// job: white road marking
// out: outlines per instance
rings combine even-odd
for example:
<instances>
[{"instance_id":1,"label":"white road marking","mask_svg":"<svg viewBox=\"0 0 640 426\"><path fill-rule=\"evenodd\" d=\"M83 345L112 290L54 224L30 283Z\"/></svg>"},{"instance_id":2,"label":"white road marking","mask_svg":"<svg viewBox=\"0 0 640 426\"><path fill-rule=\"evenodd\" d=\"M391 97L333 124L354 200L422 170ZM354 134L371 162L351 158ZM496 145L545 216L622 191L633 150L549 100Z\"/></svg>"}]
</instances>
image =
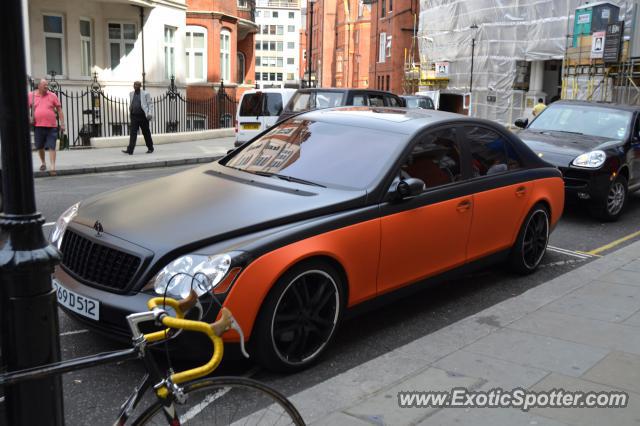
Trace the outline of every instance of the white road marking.
<instances>
[{"instance_id":1,"label":"white road marking","mask_svg":"<svg viewBox=\"0 0 640 426\"><path fill-rule=\"evenodd\" d=\"M587 259L596 257L592 255L587 253L579 252L561 248L548 245L547 248L550 251L582 259Z\"/></svg>"},{"instance_id":2,"label":"white road marking","mask_svg":"<svg viewBox=\"0 0 640 426\"><path fill-rule=\"evenodd\" d=\"M541 264L540 267L541 268L556 266L561 266L575 264L583 262L587 260L588 259L570 259L562 261L554 262L553 262L545 264Z\"/></svg>"},{"instance_id":3,"label":"white road marking","mask_svg":"<svg viewBox=\"0 0 640 426\"><path fill-rule=\"evenodd\" d=\"M72 335L85 333L89 331L88 329L83 329L81 330L77 330L60 333L60 336L67 336Z\"/></svg>"}]
</instances>

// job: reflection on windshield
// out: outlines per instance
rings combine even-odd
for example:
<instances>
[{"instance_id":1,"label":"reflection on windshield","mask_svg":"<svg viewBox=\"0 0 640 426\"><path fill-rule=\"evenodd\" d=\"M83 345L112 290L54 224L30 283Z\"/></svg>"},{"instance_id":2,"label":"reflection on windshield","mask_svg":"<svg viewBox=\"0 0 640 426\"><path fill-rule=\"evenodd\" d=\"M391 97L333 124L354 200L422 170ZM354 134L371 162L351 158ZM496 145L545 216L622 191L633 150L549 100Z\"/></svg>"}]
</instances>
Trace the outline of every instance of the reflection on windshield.
<instances>
[{"instance_id":1,"label":"reflection on windshield","mask_svg":"<svg viewBox=\"0 0 640 426\"><path fill-rule=\"evenodd\" d=\"M568 132L603 137L615 140L622 140L625 136L630 126L632 114L627 111L579 105L552 105L541 113L537 119L529 126L529 129Z\"/></svg>"},{"instance_id":2,"label":"reflection on windshield","mask_svg":"<svg viewBox=\"0 0 640 426\"><path fill-rule=\"evenodd\" d=\"M366 128L300 119L290 119L274 127L262 137L249 144L225 163L226 166L256 174L265 175L277 174L317 184L361 189L365 188L374 181L402 149L404 136L398 134Z\"/></svg>"}]
</instances>

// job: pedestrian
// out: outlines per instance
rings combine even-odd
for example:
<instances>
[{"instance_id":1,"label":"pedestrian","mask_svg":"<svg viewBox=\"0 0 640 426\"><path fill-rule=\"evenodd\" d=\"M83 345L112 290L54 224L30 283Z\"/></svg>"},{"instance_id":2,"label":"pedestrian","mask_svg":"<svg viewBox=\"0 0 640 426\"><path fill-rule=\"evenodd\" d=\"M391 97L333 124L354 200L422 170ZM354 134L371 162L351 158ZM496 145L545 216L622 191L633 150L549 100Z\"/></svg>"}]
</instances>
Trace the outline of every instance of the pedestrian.
<instances>
[{"instance_id":1,"label":"pedestrian","mask_svg":"<svg viewBox=\"0 0 640 426\"><path fill-rule=\"evenodd\" d=\"M129 95L130 99L130 138L128 148L121 151L126 154L132 155L136 144L138 130L141 127L147 149L147 154L154 153L154 148L149 126L149 122L152 118L153 112L153 105L151 97L149 93L141 89L141 81L135 81L133 85L134 89Z\"/></svg>"},{"instance_id":2,"label":"pedestrian","mask_svg":"<svg viewBox=\"0 0 640 426\"><path fill-rule=\"evenodd\" d=\"M538 102L533 108L533 113L534 117L539 115L545 108L546 110L546 106L542 98L540 98L539 97Z\"/></svg>"},{"instance_id":3,"label":"pedestrian","mask_svg":"<svg viewBox=\"0 0 640 426\"><path fill-rule=\"evenodd\" d=\"M56 173L55 165L56 159L56 141L58 138L58 131L64 132L65 128L64 121L64 117L59 99L55 94L49 91L48 86L48 81L45 79L41 79L36 90L29 94L30 119L34 129L35 146L38 151L39 157L41 161L40 171L44 171L47 169L45 159L45 150L49 151L50 165L50 175L55 177Z\"/></svg>"}]
</instances>

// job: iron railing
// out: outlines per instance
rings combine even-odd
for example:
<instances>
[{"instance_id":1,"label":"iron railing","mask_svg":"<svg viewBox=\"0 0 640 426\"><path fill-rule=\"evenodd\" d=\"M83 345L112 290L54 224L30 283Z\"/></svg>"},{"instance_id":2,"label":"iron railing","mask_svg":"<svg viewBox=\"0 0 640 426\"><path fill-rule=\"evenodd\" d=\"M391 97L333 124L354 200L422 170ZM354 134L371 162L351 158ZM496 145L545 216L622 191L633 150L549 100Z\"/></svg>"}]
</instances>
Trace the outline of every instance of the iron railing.
<instances>
[{"instance_id":1,"label":"iron railing","mask_svg":"<svg viewBox=\"0 0 640 426\"><path fill-rule=\"evenodd\" d=\"M64 114L69 146L74 147L90 146L90 138L97 137L124 136L129 135L130 116L129 111L129 98L118 97L107 94L100 85L95 74L91 85L81 90L64 90L55 79L54 73L49 83L49 89L57 95L60 100ZM165 93L152 98L154 107L153 117L149 124L152 133L188 132L233 127L237 105L236 101L228 96L222 82L217 94L204 99L190 99L176 87L173 76L170 85ZM37 85L33 80L29 79L30 90L35 90Z\"/></svg>"}]
</instances>

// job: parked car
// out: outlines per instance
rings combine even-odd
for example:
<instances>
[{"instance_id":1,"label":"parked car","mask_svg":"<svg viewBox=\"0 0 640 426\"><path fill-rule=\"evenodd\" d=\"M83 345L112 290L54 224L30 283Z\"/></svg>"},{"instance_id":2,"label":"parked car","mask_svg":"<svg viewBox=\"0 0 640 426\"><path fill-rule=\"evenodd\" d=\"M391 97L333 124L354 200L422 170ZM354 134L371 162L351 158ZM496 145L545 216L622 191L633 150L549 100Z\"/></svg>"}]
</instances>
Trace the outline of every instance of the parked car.
<instances>
[{"instance_id":1,"label":"parked car","mask_svg":"<svg viewBox=\"0 0 640 426\"><path fill-rule=\"evenodd\" d=\"M230 309L246 334L250 357L271 370L292 371L310 366L325 351L346 311L396 290L410 291L493 262L507 261L515 271L526 274L536 270L544 255L548 239L563 211L564 189L560 172L539 158L511 132L491 122L438 111L359 107L312 111L279 123L262 135L213 163L93 197L71 207L58 219L51 238L63 257L53 276L62 309L91 328L128 340L125 314L145 310L147 299L158 294L184 298L193 288L200 297L207 322L215 319L222 305ZM182 354L196 352L199 344L182 336Z\"/></svg>"},{"instance_id":2,"label":"parked car","mask_svg":"<svg viewBox=\"0 0 640 426\"><path fill-rule=\"evenodd\" d=\"M528 120L518 119L514 125L526 129L518 133L524 142L541 157L559 168L563 175L567 197L587 201L592 214L601 220L610 221L617 220L622 213L628 197L628 192L640 189L640 107L579 101L557 101L550 105L529 124Z\"/></svg>"},{"instance_id":3,"label":"parked car","mask_svg":"<svg viewBox=\"0 0 640 426\"><path fill-rule=\"evenodd\" d=\"M403 95L399 96L404 100L405 107L410 108L429 109L434 110L435 106L431 98L427 96L417 95Z\"/></svg>"},{"instance_id":4,"label":"parked car","mask_svg":"<svg viewBox=\"0 0 640 426\"><path fill-rule=\"evenodd\" d=\"M279 118L280 121L299 113L312 110L345 106L354 106L399 107L404 106L403 100L399 97L389 92L376 90L365 89L331 88L309 88L297 90L285 107Z\"/></svg>"},{"instance_id":5,"label":"parked car","mask_svg":"<svg viewBox=\"0 0 640 426\"><path fill-rule=\"evenodd\" d=\"M295 92L295 89L282 89L270 88L272 89L251 90L244 92L239 103L236 115L236 137L235 146L238 146L248 141L263 131L274 125L282 112L284 106Z\"/></svg>"}]
</instances>

